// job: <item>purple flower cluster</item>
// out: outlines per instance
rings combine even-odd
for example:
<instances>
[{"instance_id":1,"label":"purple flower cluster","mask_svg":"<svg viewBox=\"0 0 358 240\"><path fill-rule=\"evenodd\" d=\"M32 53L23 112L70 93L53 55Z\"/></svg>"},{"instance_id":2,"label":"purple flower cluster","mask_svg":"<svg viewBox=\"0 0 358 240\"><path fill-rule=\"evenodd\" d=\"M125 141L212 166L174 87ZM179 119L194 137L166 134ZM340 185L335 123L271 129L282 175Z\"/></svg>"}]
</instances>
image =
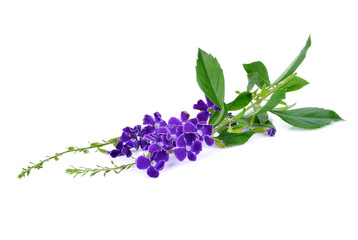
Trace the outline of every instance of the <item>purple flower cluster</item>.
<instances>
[{"instance_id":1,"label":"purple flower cluster","mask_svg":"<svg viewBox=\"0 0 358 240\"><path fill-rule=\"evenodd\" d=\"M208 98L206 102L200 100L194 105L194 109L200 110L196 117L190 119L190 115L184 111L180 113L180 119L172 116L167 122L162 119L161 115L157 112L152 116L148 115L144 115L143 123L144 127L138 125L132 128L128 127L124 128L120 139L116 145L115 149L109 152L110 156L113 158L124 155L131 158L133 150L141 149L149 153L145 155L139 156L136 161L137 169L146 170L149 176L155 178L159 176L159 172L164 168L165 164L169 159L169 154L173 153L178 160L182 161L187 158L192 161L196 160L198 154L202 151L203 141L209 146L214 145L215 141L211 136L213 133L213 126L207 123L210 116L209 108L216 110L218 109Z\"/></svg>"}]
</instances>

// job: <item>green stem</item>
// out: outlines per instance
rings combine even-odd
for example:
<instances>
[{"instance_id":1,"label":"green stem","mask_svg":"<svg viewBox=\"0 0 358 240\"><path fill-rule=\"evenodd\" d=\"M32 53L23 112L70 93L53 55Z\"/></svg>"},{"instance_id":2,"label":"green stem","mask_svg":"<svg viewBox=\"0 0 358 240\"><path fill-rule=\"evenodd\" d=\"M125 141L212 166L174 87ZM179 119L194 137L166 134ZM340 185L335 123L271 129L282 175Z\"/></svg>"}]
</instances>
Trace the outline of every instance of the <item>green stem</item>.
<instances>
[{"instance_id":1,"label":"green stem","mask_svg":"<svg viewBox=\"0 0 358 240\"><path fill-rule=\"evenodd\" d=\"M29 175L32 169L39 169L43 168L43 164L50 161L50 160L55 159L56 161L59 160L59 157L67 153L74 152L72 153L80 152L87 153L91 149L98 148L96 149L104 153L104 150L100 148L107 145L118 143L119 138L113 138L109 140L102 143L93 143L88 147L84 147L80 148L76 147L68 147L68 150L60 153L56 153L55 155L42 160L38 163L37 164L30 162L33 165L26 167L28 168L22 168L22 171L18 176L19 179Z\"/></svg>"},{"instance_id":2,"label":"green stem","mask_svg":"<svg viewBox=\"0 0 358 240\"><path fill-rule=\"evenodd\" d=\"M238 114L232 118L227 120L225 120L212 132L219 132L223 131L226 127L227 124L236 122L241 119L243 118L247 118L251 117L255 115L260 111L261 107L259 107L252 112L246 115L242 114L245 112L258 105L272 94L282 87L285 84L289 81L293 79L297 74L296 72L288 77L279 84L275 86L276 83L270 85L269 88L273 87L272 88L272 89L268 91L267 92L263 97L257 99L256 101L246 108L245 108Z\"/></svg>"}]
</instances>

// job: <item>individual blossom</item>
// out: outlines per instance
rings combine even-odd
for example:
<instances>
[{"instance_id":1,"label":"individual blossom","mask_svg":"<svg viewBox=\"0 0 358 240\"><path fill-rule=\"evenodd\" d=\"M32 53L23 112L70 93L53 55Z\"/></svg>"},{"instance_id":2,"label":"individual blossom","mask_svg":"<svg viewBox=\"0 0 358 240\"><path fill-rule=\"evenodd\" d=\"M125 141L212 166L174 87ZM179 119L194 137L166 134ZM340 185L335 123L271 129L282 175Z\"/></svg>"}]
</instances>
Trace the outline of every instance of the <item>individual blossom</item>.
<instances>
[{"instance_id":1,"label":"individual blossom","mask_svg":"<svg viewBox=\"0 0 358 240\"><path fill-rule=\"evenodd\" d=\"M275 128L270 128L267 130L267 134L272 137L275 136L276 130Z\"/></svg>"},{"instance_id":2,"label":"individual blossom","mask_svg":"<svg viewBox=\"0 0 358 240\"><path fill-rule=\"evenodd\" d=\"M134 145L134 143L132 141L125 143L121 140L120 139L116 145L116 148L109 153L112 158L125 155L125 156L130 157L132 156L132 152L131 149Z\"/></svg>"},{"instance_id":3,"label":"individual blossom","mask_svg":"<svg viewBox=\"0 0 358 240\"><path fill-rule=\"evenodd\" d=\"M184 111L182 111L180 117L182 122L186 122L190 117L190 114L188 112Z\"/></svg>"},{"instance_id":4,"label":"individual blossom","mask_svg":"<svg viewBox=\"0 0 358 240\"><path fill-rule=\"evenodd\" d=\"M202 143L199 139L196 126L192 123L188 122L184 124L183 128L183 132L178 138L176 142L177 148L174 149L174 154L179 161L183 161L187 156L189 160L194 161L197 159L197 155L202 151Z\"/></svg>"},{"instance_id":5,"label":"individual blossom","mask_svg":"<svg viewBox=\"0 0 358 240\"><path fill-rule=\"evenodd\" d=\"M143 124L149 126L151 126L155 128L161 127L166 125L166 123L162 118L161 114L159 112L155 112L154 115L154 117L151 116L146 114L143 119Z\"/></svg>"},{"instance_id":6,"label":"individual blossom","mask_svg":"<svg viewBox=\"0 0 358 240\"><path fill-rule=\"evenodd\" d=\"M215 111L220 110L210 99L206 97L206 104L203 100L199 100L195 105L194 103L193 109L196 109L202 111L208 111L209 108L211 108Z\"/></svg>"},{"instance_id":7,"label":"individual blossom","mask_svg":"<svg viewBox=\"0 0 358 240\"><path fill-rule=\"evenodd\" d=\"M201 141L203 141L204 140L207 145L210 146L214 145L215 141L211 136L213 133L213 125L209 124L210 125L199 123L198 123L196 127L197 129L197 134L198 134Z\"/></svg>"},{"instance_id":8,"label":"individual blossom","mask_svg":"<svg viewBox=\"0 0 358 240\"><path fill-rule=\"evenodd\" d=\"M156 178L159 176L159 171L160 171L164 168L165 162L164 160L163 160L156 162L152 160L151 160L147 157L143 156L139 156L136 161L136 165L138 169L145 170L147 170L147 174L149 177Z\"/></svg>"}]
</instances>

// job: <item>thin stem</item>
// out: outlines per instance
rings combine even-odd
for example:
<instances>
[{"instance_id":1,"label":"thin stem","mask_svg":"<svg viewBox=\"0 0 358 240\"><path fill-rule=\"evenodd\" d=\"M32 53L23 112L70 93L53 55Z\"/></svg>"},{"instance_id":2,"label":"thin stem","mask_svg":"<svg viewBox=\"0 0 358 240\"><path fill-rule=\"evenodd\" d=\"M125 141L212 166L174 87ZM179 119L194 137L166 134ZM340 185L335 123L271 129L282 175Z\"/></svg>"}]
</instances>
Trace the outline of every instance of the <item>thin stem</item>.
<instances>
[{"instance_id":1,"label":"thin stem","mask_svg":"<svg viewBox=\"0 0 358 240\"><path fill-rule=\"evenodd\" d=\"M98 168L83 168L85 167L76 168L72 166L72 168L68 169L66 169L66 173L73 175L74 173L74 177L75 177L80 174L83 176L88 173L90 173L90 176L94 176L96 174L100 172L102 172L104 173L104 177L108 172L114 172L118 175L121 171L131 168L134 164L135 166L136 162L119 166L115 165L112 160L112 164L115 166L111 168L109 167L105 167L99 166L97 165Z\"/></svg>"},{"instance_id":2,"label":"thin stem","mask_svg":"<svg viewBox=\"0 0 358 240\"><path fill-rule=\"evenodd\" d=\"M53 159L57 161L58 159L59 161L59 157L67 153L73 152L74 153L79 152L88 153L90 149L96 149L101 152L107 152L104 150L100 148L107 145L113 144L118 142L119 138L113 138L107 141L103 141L103 143L97 143L99 142L94 143L90 143L90 146L86 147L78 148L80 147L68 147L68 150L60 153L56 153L54 156L50 156L36 164L31 162L29 162L33 165L26 167L28 168L22 168L22 171L18 176L19 179L29 175L32 169L39 169L43 168L43 164Z\"/></svg>"}]
</instances>

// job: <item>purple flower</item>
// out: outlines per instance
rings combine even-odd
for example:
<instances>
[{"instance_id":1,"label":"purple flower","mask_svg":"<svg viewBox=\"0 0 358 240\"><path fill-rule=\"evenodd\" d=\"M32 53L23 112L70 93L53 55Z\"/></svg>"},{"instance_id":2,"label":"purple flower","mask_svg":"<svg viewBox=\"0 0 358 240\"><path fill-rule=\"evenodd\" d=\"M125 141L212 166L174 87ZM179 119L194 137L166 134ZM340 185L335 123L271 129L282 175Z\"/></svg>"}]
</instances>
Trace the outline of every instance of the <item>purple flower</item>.
<instances>
[{"instance_id":1,"label":"purple flower","mask_svg":"<svg viewBox=\"0 0 358 240\"><path fill-rule=\"evenodd\" d=\"M202 148L202 144L201 142L196 140L191 142L191 144L188 142L186 142L187 135L184 133L182 134L183 138L182 139L178 138L178 140L177 144L178 148L174 149L174 154L179 161L183 161L187 156L189 160L194 161L196 160L196 155L197 155L201 152Z\"/></svg>"},{"instance_id":2,"label":"purple flower","mask_svg":"<svg viewBox=\"0 0 358 240\"><path fill-rule=\"evenodd\" d=\"M155 162L144 156L139 156L136 161L136 164L137 168L143 170L147 170L147 175L153 178L157 178L159 175L159 171L163 169L165 164L165 161L161 160L162 161Z\"/></svg>"},{"instance_id":3,"label":"purple flower","mask_svg":"<svg viewBox=\"0 0 358 240\"><path fill-rule=\"evenodd\" d=\"M155 128L156 128L167 125L165 124L167 123L163 120L162 119L161 114L159 112L155 112L154 115L154 117L151 116L146 114L143 119L143 124L149 126L151 126Z\"/></svg>"},{"instance_id":4,"label":"purple flower","mask_svg":"<svg viewBox=\"0 0 358 240\"><path fill-rule=\"evenodd\" d=\"M216 111L220 109L210 100L210 99L206 97L206 103L202 100L200 100L196 103L198 104L194 104L193 109L196 109L202 111L208 111L209 108L211 108Z\"/></svg>"},{"instance_id":5,"label":"purple flower","mask_svg":"<svg viewBox=\"0 0 358 240\"><path fill-rule=\"evenodd\" d=\"M197 133L197 129L195 125L194 124L190 122L186 122L183 127L183 131L184 131L177 139L176 143L177 147L178 148L174 149L174 154L179 161L183 161L187 156L189 160L194 161L196 160L196 155L197 155L201 152L202 148L202 144L199 140L198 142L199 137Z\"/></svg>"},{"instance_id":6,"label":"purple flower","mask_svg":"<svg viewBox=\"0 0 358 240\"><path fill-rule=\"evenodd\" d=\"M211 115L208 111L209 108L218 109L208 98L206 103L200 99L194 108L201 111L196 118L190 119L190 115L186 111L182 111L180 115L180 119L173 117L169 119L168 124L162 119L161 115L157 112L152 115L145 115L143 119L144 127L137 125L133 128L129 127L124 128L121 136L114 150L107 152L112 158L125 155L129 158L132 154L132 149L141 149L150 153L146 156L141 156L137 158L136 163L138 169L147 170L147 174L151 177L155 178L159 176L159 171L163 169L165 164L169 159L169 153L174 153L177 159L182 161L186 158L192 161L196 160L198 155L202 150L202 142L205 141L207 145L212 146L215 141L211 136L213 132L213 126L206 123Z\"/></svg>"},{"instance_id":7,"label":"purple flower","mask_svg":"<svg viewBox=\"0 0 358 240\"><path fill-rule=\"evenodd\" d=\"M272 137L275 136L276 130L275 128L271 128L267 130L267 134Z\"/></svg>"},{"instance_id":8,"label":"purple flower","mask_svg":"<svg viewBox=\"0 0 358 240\"><path fill-rule=\"evenodd\" d=\"M116 145L116 149L113 150L109 153L112 158L114 158L120 156L127 155L125 156L130 157L132 155L131 148L134 147L134 143L132 141L128 141L125 145L121 139Z\"/></svg>"},{"instance_id":9,"label":"purple flower","mask_svg":"<svg viewBox=\"0 0 358 240\"><path fill-rule=\"evenodd\" d=\"M182 110L181 115L180 117L182 122L186 122L190 117L190 114L187 113L189 112L183 111Z\"/></svg>"},{"instance_id":10,"label":"purple flower","mask_svg":"<svg viewBox=\"0 0 358 240\"><path fill-rule=\"evenodd\" d=\"M156 162L162 161L162 160L166 162L167 161L169 160L169 155L162 147L157 144L159 143L154 143L150 145L148 149L148 152L151 154L150 159Z\"/></svg>"},{"instance_id":11,"label":"purple flower","mask_svg":"<svg viewBox=\"0 0 358 240\"><path fill-rule=\"evenodd\" d=\"M207 145L210 146L214 145L215 141L211 136L213 133L213 127L210 123L210 125L202 124L199 123L197 126L197 132L199 136L201 141L204 140Z\"/></svg>"}]
</instances>

